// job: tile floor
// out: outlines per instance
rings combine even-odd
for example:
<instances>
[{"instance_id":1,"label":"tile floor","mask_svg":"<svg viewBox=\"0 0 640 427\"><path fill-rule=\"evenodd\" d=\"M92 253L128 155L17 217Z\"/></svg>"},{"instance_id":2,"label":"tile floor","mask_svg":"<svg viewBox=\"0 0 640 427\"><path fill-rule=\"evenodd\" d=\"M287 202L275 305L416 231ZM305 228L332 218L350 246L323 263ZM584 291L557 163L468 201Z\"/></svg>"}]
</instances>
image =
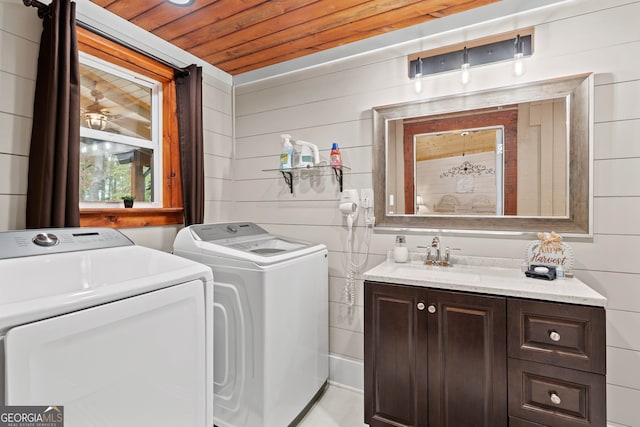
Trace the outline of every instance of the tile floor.
<instances>
[{"instance_id":1,"label":"tile floor","mask_svg":"<svg viewBox=\"0 0 640 427\"><path fill-rule=\"evenodd\" d=\"M364 414L363 393L331 384L321 398L311 409L298 425L298 427L368 427L364 422Z\"/></svg>"}]
</instances>

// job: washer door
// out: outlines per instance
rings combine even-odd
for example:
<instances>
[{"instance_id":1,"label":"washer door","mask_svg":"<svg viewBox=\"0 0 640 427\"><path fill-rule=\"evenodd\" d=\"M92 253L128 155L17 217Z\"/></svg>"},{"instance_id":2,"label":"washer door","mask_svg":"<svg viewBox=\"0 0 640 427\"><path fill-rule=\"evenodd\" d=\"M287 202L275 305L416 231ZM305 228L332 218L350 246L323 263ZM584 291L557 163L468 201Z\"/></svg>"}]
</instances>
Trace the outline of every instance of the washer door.
<instances>
[{"instance_id":1,"label":"washer door","mask_svg":"<svg viewBox=\"0 0 640 427\"><path fill-rule=\"evenodd\" d=\"M10 405L63 405L66 427L112 426L125 427L156 426L206 426L205 300L203 282L193 281L187 283L115 302L14 328L6 334L6 403Z\"/></svg>"}]
</instances>

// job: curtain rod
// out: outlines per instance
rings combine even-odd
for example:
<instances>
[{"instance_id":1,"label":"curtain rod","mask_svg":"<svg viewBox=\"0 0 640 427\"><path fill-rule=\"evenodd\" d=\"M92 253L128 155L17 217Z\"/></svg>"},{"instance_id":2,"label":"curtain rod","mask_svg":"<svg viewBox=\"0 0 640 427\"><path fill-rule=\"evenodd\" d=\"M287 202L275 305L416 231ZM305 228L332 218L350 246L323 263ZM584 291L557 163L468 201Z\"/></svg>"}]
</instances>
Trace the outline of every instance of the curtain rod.
<instances>
[{"instance_id":1,"label":"curtain rod","mask_svg":"<svg viewBox=\"0 0 640 427\"><path fill-rule=\"evenodd\" d=\"M121 45L122 46L137 53L147 57L167 67L173 69L176 74L181 77L186 77L189 73L189 71L182 67L178 67L139 48L121 40L116 38L109 34L83 22L76 20L76 25L94 33L108 40ZM38 15L41 19L49 12L50 6L37 0L23 0L24 5L28 7L36 7L38 10Z\"/></svg>"},{"instance_id":2,"label":"curtain rod","mask_svg":"<svg viewBox=\"0 0 640 427\"><path fill-rule=\"evenodd\" d=\"M49 12L49 5L43 3L37 0L23 0L23 4L28 7L30 6L32 7L36 7L38 10L38 15L41 19L42 18Z\"/></svg>"}]
</instances>

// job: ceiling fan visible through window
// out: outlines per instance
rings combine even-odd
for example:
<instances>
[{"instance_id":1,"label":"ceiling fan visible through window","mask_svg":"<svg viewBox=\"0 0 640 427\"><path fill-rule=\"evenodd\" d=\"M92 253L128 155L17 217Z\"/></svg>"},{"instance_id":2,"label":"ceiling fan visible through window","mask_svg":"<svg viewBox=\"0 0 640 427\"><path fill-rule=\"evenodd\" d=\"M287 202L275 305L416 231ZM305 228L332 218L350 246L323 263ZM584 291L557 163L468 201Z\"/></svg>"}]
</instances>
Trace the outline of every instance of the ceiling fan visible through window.
<instances>
[{"instance_id":1,"label":"ceiling fan visible through window","mask_svg":"<svg viewBox=\"0 0 640 427\"><path fill-rule=\"evenodd\" d=\"M105 107L101 105L99 101L104 98L103 94L97 87L97 82L94 82L94 86L91 91L91 95L94 99L94 102L81 110L82 118L86 127L98 130L105 130L107 123L112 116L109 110Z\"/></svg>"}]
</instances>

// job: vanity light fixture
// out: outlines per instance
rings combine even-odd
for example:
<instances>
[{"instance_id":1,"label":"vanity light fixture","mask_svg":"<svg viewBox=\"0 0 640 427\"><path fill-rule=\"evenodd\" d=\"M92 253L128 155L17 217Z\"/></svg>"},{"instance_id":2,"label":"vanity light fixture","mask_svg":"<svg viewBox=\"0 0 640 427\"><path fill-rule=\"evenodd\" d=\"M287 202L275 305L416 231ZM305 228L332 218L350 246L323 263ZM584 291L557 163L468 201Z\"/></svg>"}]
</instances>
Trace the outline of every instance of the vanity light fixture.
<instances>
[{"instance_id":1,"label":"vanity light fixture","mask_svg":"<svg viewBox=\"0 0 640 427\"><path fill-rule=\"evenodd\" d=\"M525 70L523 59L533 54L533 27L514 31L504 34L476 40L469 41L455 45L415 53L408 56L409 79L416 80L416 85L421 84L425 76L457 70L461 71L461 79L464 85L469 82L471 63L475 67L477 66L506 61L513 61L513 71L516 76L521 76Z\"/></svg>"},{"instance_id":2,"label":"vanity light fixture","mask_svg":"<svg viewBox=\"0 0 640 427\"><path fill-rule=\"evenodd\" d=\"M467 47L465 46L463 50L463 57L461 69L461 81L462 85L465 85L469 83L470 77L470 67L468 51Z\"/></svg>"}]
</instances>

